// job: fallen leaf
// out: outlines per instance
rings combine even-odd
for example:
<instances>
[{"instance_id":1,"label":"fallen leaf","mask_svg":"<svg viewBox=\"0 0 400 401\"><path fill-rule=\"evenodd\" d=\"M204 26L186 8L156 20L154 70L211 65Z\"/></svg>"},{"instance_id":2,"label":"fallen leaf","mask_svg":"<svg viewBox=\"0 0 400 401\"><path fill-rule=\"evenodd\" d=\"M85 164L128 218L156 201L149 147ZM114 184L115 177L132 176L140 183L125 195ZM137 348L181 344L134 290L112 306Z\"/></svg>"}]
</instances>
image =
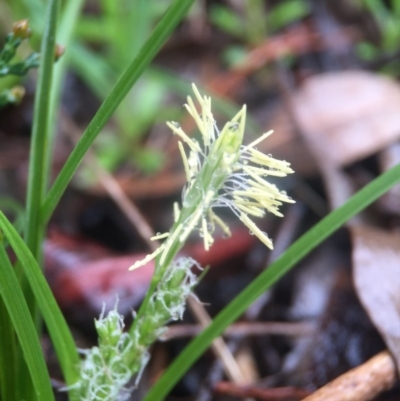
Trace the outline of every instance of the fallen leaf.
<instances>
[{"instance_id":1,"label":"fallen leaf","mask_svg":"<svg viewBox=\"0 0 400 401\"><path fill-rule=\"evenodd\" d=\"M327 157L333 165L340 166L347 165L375 153L400 138L400 86L394 80L371 73L355 70L316 75L307 79L298 91L294 92L290 98L292 113L298 127L304 134L308 146L312 146L322 159ZM277 112L275 121L272 125L279 135L286 137L291 136L297 145L295 127L287 121L279 126L283 111L281 107ZM304 167L304 154L296 158L290 159L296 171L302 171ZM274 156L279 155L274 149L270 149Z\"/></svg>"},{"instance_id":2,"label":"fallen leaf","mask_svg":"<svg viewBox=\"0 0 400 401\"><path fill-rule=\"evenodd\" d=\"M395 214L400 215L400 184L393 187L383 196L379 199L379 205L387 211L387 212ZM379 156L380 165L382 170L386 171L400 163L400 143L395 143L390 146L382 151Z\"/></svg>"},{"instance_id":3,"label":"fallen leaf","mask_svg":"<svg viewBox=\"0 0 400 401\"><path fill-rule=\"evenodd\" d=\"M353 276L357 293L364 307L385 341L399 369L400 366L400 235L364 226L358 226L351 229L353 241Z\"/></svg>"},{"instance_id":4,"label":"fallen leaf","mask_svg":"<svg viewBox=\"0 0 400 401\"><path fill-rule=\"evenodd\" d=\"M117 299L119 300L118 307L120 313L127 314L134 308L138 307L144 296L150 283L154 269L154 260L139 268L129 272L128 268L138 260L142 260L147 254L141 253L136 253L128 255L118 255L95 243L86 239L69 236L54 231L44 244L46 273L56 298L62 308L76 321L93 314L98 315L104 306L108 310L113 308ZM244 254L256 242L255 237L250 235L247 229L240 229L232 230L232 235L229 239L217 238L213 247L207 253L201 241L187 246L182 250L181 255L188 255L192 257L202 266L217 266L223 262Z\"/></svg>"}]
</instances>

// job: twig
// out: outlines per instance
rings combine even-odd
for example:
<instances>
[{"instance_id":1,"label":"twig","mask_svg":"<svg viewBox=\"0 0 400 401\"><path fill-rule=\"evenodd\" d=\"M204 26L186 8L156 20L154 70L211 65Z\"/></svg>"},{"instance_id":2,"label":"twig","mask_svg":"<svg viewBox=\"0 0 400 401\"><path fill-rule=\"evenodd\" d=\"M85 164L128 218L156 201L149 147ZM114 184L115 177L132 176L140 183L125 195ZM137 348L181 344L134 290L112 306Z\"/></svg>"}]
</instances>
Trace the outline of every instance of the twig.
<instances>
[{"instance_id":1,"label":"twig","mask_svg":"<svg viewBox=\"0 0 400 401\"><path fill-rule=\"evenodd\" d=\"M256 398L260 400L271 401L282 401L290 399L300 399L309 393L308 391L300 388L290 387L267 388L265 389L254 387L240 387L231 383L225 382L220 382L216 387L216 391L220 394L229 395L242 398L247 397L252 397Z\"/></svg>"},{"instance_id":2,"label":"twig","mask_svg":"<svg viewBox=\"0 0 400 401\"><path fill-rule=\"evenodd\" d=\"M367 401L372 399L384 390L388 390L395 384L396 378L396 368L393 360L389 353L386 351L378 354L360 366L347 372L318 390L301 401Z\"/></svg>"},{"instance_id":3,"label":"twig","mask_svg":"<svg viewBox=\"0 0 400 401\"><path fill-rule=\"evenodd\" d=\"M98 180L104 188L110 197L117 205L125 215L151 250L154 251L158 245L151 241L149 238L155 235L152 229L141 214L134 203L130 200L117 181L110 173L103 168L97 160L93 151L89 150L84 161L88 167L90 167L95 174ZM79 129L71 119L65 116L64 115L63 122L65 125L65 131L75 144L79 138Z\"/></svg>"},{"instance_id":4,"label":"twig","mask_svg":"<svg viewBox=\"0 0 400 401\"><path fill-rule=\"evenodd\" d=\"M245 379L237 363L229 349L221 337L217 337L213 342L212 347L214 351L222 361L224 368L224 370L229 379L236 383L245 383ZM192 312L203 328L209 326L211 319L203 306L191 295L188 299L188 303L190 308Z\"/></svg>"},{"instance_id":5,"label":"twig","mask_svg":"<svg viewBox=\"0 0 400 401\"><path fill-rule=\"evenodd\" d=\"M313 323L307 322L256 322L254 323L236 323L227 328L223 334L226 337L260 336L269 335L298 336L307 336L312 334L315 327ZM173 339L196 336L203 330L202 326L197 324L180 324L169 327L168 331L162 336L162 341L168 341Z\"/></svg>"}]
</instances>

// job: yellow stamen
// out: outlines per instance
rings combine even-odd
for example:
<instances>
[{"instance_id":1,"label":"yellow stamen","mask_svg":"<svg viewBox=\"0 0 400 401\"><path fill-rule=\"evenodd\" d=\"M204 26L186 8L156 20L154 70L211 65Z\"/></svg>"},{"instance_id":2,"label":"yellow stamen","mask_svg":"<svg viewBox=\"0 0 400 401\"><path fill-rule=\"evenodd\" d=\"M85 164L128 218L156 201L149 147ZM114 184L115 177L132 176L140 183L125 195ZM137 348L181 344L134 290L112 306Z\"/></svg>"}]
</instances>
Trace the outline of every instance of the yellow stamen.
<instances>
[{"instance_id":1,"label":"yellow stamen","mask_svg":"<svg viewBox=\"0 0 400 401\"><path fill-rule=\"evenodd\" d=\"M205 218L203 216L202 223L202 230L204 243L204 247L207 252L214 241L213 237L211 235L208 230L207 226L207 222Z\"/></svg>"},{"instance_id":2,"label":"yellow stamen","mask_svg":"<svg viewBox=\"0 0 400 401\"><path fill-rule=\"evenodd\" d=\"M129 266L129 270L134 270L140 267L145 265L152 260L162 252L164 248L164 244L158 248L151 254L148 255L143 259L134 263L130 268Z\"/></svg>"},{"instance_id":3,"label":"yellow stamen","mask_svg":"<svg viewBox=\"0 0 400 401\"><path fill-rule=\"evenodd\" d=\"M266 133L262 134L259 138L244 147L244 150L249 150L247 149L253 148L259 144L261 142L268 137L273 134L273 132L275 131L271 130Z\"/></svg>"},{"instance_id":4,"label":"yellow stamen","mask_svg":"<svg viewBox=\"0 0 400 401\"><path fill-rule=\"evenodd\" d=\"M247 215L243 213L241 213L239 217L242 222L262 241L266 246L272 250L273 246L272 242L265 233L260 230L253 221L249 219Z\"/></svg>"},{"instance_id":5,"label":"yellow stamen","mask_svg":"<svg viewBox=\"0 0 400 401\"><path fill-rule=\"evenodd\" d=\"M168 238L170 234L169 232L165 232L167 233L157 234L149 239L152 241L159 240L161 239Z\"/></svg>"},{"instance_id":6,"label":"yellow stamen","mask_svg":"<svg viewBox=\"0 0 400 401\"><path fill-rule=\"evenodd\" d=\"M186 180L189 182L191 177L190 176L188 160L186 156L186 154L183 145L181 141L178 141L178 145L181 156L183 163L186 176Z\"/></svg>"},{"instance_id":7,"label":"yellow stamen","mask_svg":"<svg viewBox=\"0 0 400 401\"><path fill-rule=\"evenodd\" d=\"M190 148L194 151L197 152L202 153L200 146L197 142L188 137L181 127L176 126L174 123L168 122L167 121L167 126L186 143L187 143Z\"/></svg>"},{"instance_id":8,"label":"yellow stamen","mask_svg":"<svg viewBox=\"0 0 400 401\"><path fill-rule=\"evenodd\" d=\"M231 232L228 226L224 223L222 219L220 219L210 208L209 213L211 223L212 222L214 222L219 225L219 226L223 231L226 236L229 237L231 236Z\"/></svg>"}]
</instances>

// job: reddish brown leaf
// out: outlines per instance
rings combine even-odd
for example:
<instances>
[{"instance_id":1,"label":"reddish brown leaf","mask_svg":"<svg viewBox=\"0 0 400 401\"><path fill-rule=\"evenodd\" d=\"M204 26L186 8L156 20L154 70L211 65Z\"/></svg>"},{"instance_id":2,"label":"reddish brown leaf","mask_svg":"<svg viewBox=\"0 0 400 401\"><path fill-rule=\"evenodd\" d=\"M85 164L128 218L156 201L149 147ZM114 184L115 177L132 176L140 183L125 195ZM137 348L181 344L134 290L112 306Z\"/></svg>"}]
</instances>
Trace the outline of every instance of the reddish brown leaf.
<instances>
[{"instance_id":1,"label":"reddish brown leaf","mask_svg":"<svg viewBox=\"0 0 400 401\"><path fill-rule=\"evenodd\" d=\"M100 313L104 303L108 309L113 307L117 296L119 297L119 312L125 314L139 305L146 292L154 270L154 260L144 266L132 271L127 270L135 261L143 259L146 255L142 253L121 256L113 254L108 250L90 241L80 238L75 238L54 232L45 244L45 252L46 272L56 297L61 306L76 313L74 309L79 308L79 313ZM244 254L255 241L255 237L250 235L246 229L234 230L231 238L227 239L218 238L208 253L201 242L185 248L181 253L191 256L203 266L216 266L225 260Z\"/></svg>"}]
</instances>

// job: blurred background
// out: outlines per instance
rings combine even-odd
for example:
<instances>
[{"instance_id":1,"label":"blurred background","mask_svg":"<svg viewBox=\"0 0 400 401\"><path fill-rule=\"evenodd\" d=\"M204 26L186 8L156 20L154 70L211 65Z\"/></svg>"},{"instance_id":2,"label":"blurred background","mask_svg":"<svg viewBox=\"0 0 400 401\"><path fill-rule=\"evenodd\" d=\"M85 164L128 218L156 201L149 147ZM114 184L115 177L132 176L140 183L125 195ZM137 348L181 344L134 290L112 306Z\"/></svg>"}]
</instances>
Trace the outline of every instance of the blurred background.
<instances>
[{"instance_id":1,"label":"blurred background","mask_svg":"<svg viewBox=\"0 0 400 401\"><path fill-rule=\"evenodd\" d=\"M164 122L178 120L188 135L197 135L194 124L182 107L194 81L202 93L212 96L214 116L220 129L245 103L249 107L245 144L272 128L275 133L259 146L260 151L291 162L296 174L274 182L296 200L296 205L284 205L282 220L271 215L259 224L274 239L275 249L270 252L226 213L234 235L229 239L220 238L209 253L204 252L201 239L194 235L184 251L211 268L196 292L213 316L303 233L374 178L400 161L400 2L393 0L280 0L198 0L98 137L52 218L45 243L46 272L54 292L83 347L94 343L93 318L99 315L103 303L112 308L118 293L120 310L130 319L130 312L138 307L151 277L152 265L128 274L127 268L149 251L147 233L167 231L172 223L172 203L180 200L185 177L176 140ZM389 344L387 322L400 322L399 274L400 187L395 187L321 246L252 307L242 319L242 326L232 326L228 341L249 384L267 392L270 387L286 387L294 390L275 399L301 399L304 395L364 361ZM121 73L138 52L171 2L163 0L85 0L73 39L63 55L68 61L54 142L53 178L57 175L80 136ZM21 84L26 92L19 104L9 104L0 109L0 207L21 227L25 197L29 145L37 71L33 70L24 78L10 77L0 79L0 91ZM173 396L204 400L231 397L236 385L222 386L224 371L211 353L202 359L174 390ZM40 48L45 0L0 0L0 40L2 44L15 21L27 18L34 36L18 50L21 59ZM197 327L193 315L188 312L184 324L173 326L168 342L156 344L151 363L142 385L145 389L182 348ZM398 388L378 399L398 399ZM48 344L48 361L52 364L53 352ZM388 295L378 302L373 301L383 294ZM394 347L400 347L399 334Z\"/></svg>"}]
</instances>

